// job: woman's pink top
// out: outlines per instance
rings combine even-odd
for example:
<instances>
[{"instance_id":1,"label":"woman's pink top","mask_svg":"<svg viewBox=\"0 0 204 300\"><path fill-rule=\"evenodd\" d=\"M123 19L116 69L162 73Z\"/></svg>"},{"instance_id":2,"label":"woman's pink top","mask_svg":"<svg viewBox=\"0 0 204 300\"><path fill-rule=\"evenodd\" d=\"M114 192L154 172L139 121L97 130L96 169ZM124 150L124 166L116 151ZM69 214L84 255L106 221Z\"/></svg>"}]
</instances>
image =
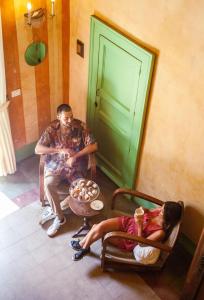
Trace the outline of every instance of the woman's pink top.
<instances>
[{"instance_id":1,"label":"woman's pink top","mask_svg":"<svg viewBox=\"0 0 204 300\"><path fill-rule=\"evenodd\" d=\"M144 214L143 221L143 227L142 236L146 238L154 232L158 230L164 229L162 227L162 226L156 224L152 222L151 223L151 219L159 215L161 209L155 209L152 211L148 211L148 212ZM122 217L118 217L120 231L126 232L132 235L138 235L138 226L136 222L135 221L134 217L120 216ZM132 251L137 244L137 242L131 240L121 239L120 239L118 247L121 249L128 251Z\"/></svg>"}]
</instances>

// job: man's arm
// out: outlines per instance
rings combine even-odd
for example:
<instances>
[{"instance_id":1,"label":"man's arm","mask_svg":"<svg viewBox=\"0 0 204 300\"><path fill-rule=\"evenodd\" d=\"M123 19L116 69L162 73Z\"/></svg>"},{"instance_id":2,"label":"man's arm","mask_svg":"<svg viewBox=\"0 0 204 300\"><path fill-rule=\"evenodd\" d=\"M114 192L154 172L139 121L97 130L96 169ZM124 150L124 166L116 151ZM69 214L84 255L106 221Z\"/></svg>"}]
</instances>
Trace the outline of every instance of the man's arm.
<instances>
[{"instance_id":1,"label":"man's arm","mask_svg":"<svg viewBox=\"0 0 204 300\"><path fill-rule=\"evenodd\" d=\"M90 144L88 145L80 151L75 153L74 153L72 157L76 158L76 159L82 156L87 155L91 153L96 152L98 148L97 143L93 143L95 144Z\"/></svg>"},{"instance_id":2,"label":"man's arm","mask_svg":"<svg viewBox=\"0 0 204 300\"><path fill-rule=\"evenodd\" d=\"M77 158L81 157L85 155L87 155L91 153L96 152L98 148L97 143L93 143L95 144L90 144L88 145L80 151L75 153L67 160L67 165L68 163L69 167L72 167Z\"/></svg>"},{"instance_id":3,"label":"man's arm","mask_svg":"<svg viewBox=\"0 0 204 300\"><path fill-rule=\"evenodd\" d=\"M69 154L67 155L71 156L72 152L70 149L66 148L58 148L50 147L42 145L38 142L35 148L35 153L40 155L45 154L51 154L58 153Z\"/></svg>"},{"instance_id":4,"label":"man's arm","mask_svg":"<svg viewBox=\"0 0 204 300\"><path fill-rule=\"evenodd\" d=\"M35 148L35 154L41 155L42 154L52 154L57 153L59 149L58 149L51 147L44 146L38 143L37 144Z\"/></svg>"}]
</instances>

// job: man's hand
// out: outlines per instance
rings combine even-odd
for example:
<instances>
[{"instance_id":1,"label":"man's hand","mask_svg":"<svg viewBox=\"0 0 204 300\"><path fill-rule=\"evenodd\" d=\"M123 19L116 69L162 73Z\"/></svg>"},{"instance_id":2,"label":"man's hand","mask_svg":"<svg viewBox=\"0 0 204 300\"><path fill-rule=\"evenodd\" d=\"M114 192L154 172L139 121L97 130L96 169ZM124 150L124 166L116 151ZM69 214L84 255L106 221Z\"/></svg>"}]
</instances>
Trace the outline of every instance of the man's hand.
<instances>
[{"instance_id":1,"label":"man's hand","mask_svg":"<svg viewBox=\"0 0 204 300\"><path fill-rule=\"evenodd\" d=\"M72 150L68 148L58 148L57 150L57 154L58 153L62 154L67 155L68 158L70 158L72 154L73 155L74 154L73 150Z\"/></svg>"},{"instance_id":2,"label":"man's hand","mask_svg":"<svg viewBox=\"0 0 204 300\"><path fill-rule=\"evenodd\" d=\"M71 157L69 157L67 161L66 161L68 166L71 168L72 168L76 160L77 159L73 156Z\"/></svg>"}]
</instances>

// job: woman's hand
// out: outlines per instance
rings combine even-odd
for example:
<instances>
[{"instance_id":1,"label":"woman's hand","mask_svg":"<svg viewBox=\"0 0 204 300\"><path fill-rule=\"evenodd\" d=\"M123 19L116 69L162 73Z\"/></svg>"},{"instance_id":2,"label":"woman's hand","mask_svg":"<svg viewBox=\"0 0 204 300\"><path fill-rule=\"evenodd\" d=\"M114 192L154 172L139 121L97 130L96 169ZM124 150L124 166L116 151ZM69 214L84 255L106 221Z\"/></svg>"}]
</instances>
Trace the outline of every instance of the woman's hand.
<instances>
[{"instance_id":1,"label":"woman's hand","mask_svg":"<svg viewBox=\"0 0 204 300\"><path fill-rule=\"evenodd\" d=\"M144 211L142 207L140 207L136 209L134 214L135 222L139 225L143 223L143 221Z\"/></svg>"},{"instance_id":2,"label":"woman's hand","mask_svg":"<svg viewBox=\"0 0 204 300\"><path fill-rule=\"evenodd\" d=\"M136 209L134 215L135 222L137 225L137 234L138 236L142 236L143 226L143 219L144 213L142 214L143 213L138 214L138 209ZM143 209L142 211L144 212Z\"/></svg>"},{"instance_id":3,"label":"woman's hand","mask_svg":"<svg viewBox=\"0 0 204 300\"><path fill-rule=\"evenodd\" d=\"M134 217L135 221L138 225L142 225L143 223L143 215L138 215L134 214Z\"/></svg>"}]
</instances>

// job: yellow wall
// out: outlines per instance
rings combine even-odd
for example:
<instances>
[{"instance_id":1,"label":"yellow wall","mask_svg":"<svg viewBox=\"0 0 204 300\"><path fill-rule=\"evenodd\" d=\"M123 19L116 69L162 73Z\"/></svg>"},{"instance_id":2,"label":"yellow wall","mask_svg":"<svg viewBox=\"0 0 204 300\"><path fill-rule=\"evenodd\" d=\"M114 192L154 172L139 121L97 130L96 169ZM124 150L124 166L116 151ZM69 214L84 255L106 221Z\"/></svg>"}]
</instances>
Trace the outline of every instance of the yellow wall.
<instances>
[{"instance_id":1,"label":"yellow wall","mask_svg":"<svg viewBox=\"0 0 204 300\"><path fill-rule=\"evenodd\" d=\"M204 90L203 80L204 76L204 25L203 18L204 4L203 0L193 1L180 1L176 0L168 1L163 0L151 1L145 0L141 1L137 0L111 0L107 1L101 0L70 0L70 102L77 117L86 120L86 109L88 74L89 37L90 15L94 14L115 27L141 44L147 46L157 54L157 58L151 93L149 101L147 118L140 161L140 167L137 180L137 189L163 200L184 200L186 207L185 218L182 231L193 241L197 241L204 223L204 143L203 139L204 133L204 102L203 98ZM76 39L79 39L85 43L85 55L84 60L76 54Z\"/></svg>"}]
</instances>

